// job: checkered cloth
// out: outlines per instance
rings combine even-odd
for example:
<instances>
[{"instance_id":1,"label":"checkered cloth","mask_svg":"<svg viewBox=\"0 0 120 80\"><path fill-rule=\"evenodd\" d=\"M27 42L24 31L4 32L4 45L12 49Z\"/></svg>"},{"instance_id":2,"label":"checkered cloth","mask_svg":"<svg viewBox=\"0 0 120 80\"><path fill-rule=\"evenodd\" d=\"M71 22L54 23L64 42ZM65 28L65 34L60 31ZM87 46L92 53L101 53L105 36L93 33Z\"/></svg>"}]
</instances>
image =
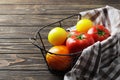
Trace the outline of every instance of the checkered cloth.
<instances>
[{"instance_id":1,"label":"checkered cloth","mask_svg":"<svg viewBox=\"0 0 120 80\"><path fill-rule=\"evenodd\" d=\"M78 59L76 63L73 67L69 72L65 74L64 79L65 80L120 80L120 28L120 11L112 7L108 6L106 7L94 10L93 10L86 12L81 13L85 15L82 16L86 16L86 13L89 16L93 15L89 18L95 22L95 24L102 24L110 30L112 35L108 38L105 40L101 42L97 42L94 44L90 46L83 50L82 54L81 55ZM113 14L113 15L110 16L110 14ZM97 17L96 14L93 13L97 13ZM117 16L119 17L114 17ZM113 13L117 13L115 14ZM94 17L92 16L94 15ZM105 16L102 16L103 15Z\"/></svg>"}]
</instances>

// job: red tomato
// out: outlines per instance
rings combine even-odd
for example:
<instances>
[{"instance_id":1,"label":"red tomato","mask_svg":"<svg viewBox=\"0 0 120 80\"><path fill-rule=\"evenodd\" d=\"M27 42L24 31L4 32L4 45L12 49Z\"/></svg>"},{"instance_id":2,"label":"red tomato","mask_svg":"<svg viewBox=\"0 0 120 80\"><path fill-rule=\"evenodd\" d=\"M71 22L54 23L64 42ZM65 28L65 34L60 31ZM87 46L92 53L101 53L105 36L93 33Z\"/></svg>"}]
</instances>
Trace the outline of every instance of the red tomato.
<instances>
[{"instance_id":1,"label":"red tomato","mask_svg":"<svg viewBox=\"0 0 120 80\"><path fill-rule=\"evenodd\" d=\"M71 54L72 53L77 52L82 50L87 47L93 44L94 43L94 39L89 35L87 34L81 33L79 34L70 36L66 41L66 45L68 48Z\"/></svg>"},{"instance_id":2,"label":"red tomato","mask_svg":"<svg viewBox=\"0 0 120 80\"><path fill-rule=\"evenodd\" d=\"M104 40L110 36L110 32L102 25L95 25L97 26L93 26L93 27L89 29L87 33L89 34L94 38L95 42L99 41L103 41Z\"/></svg>"}]
</instances>

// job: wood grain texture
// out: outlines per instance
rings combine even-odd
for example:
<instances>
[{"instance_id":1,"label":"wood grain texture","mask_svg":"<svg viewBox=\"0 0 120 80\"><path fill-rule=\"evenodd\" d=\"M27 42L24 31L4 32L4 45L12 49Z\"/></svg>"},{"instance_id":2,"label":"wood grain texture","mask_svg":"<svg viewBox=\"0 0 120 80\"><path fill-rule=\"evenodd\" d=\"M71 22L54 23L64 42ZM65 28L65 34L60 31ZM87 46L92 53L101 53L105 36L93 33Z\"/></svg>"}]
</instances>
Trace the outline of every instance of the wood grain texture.
<instances>
[{"instance_id":1,"label":"wood grain texture","mask_svg":"<svg viewBox=\"0 0 120 80\"><path fill-rule=\"evenodd\" d=\"M31 15L29 14L34 15L32 14L39 15L46 15L49 14L47 15L54 14L52 15L56 14L60 14L63 15L67 14L65 15L70 14L75 14L80 12L81 11L89 10L92 9L104 6L102 5L0 5L0 12L1 10L0 14L3 15L8 15L6 14L11 15L17 15L15 14L22 15L27 15L27 14ZM116 5L119 7L120 5ZM8 12L10 13L7 13Z\"/></svg>"},{"instance_id":2,"label":"wood grain texture","mask_svg":"<svg viewBox=\"0 0 120 80\"><path fill-rule=\"evenodd\" d=\"M90 5L94 4L98 4L96 5L101 4L114 4L117 3L115 4L120 3L120 1L116 0L103 0L105 1L101 0L96 0L98 1L94 0L86 0L88 1L82 0L34 0L36 1L32 0L23 0L25 1L17 0L11 0L13 1L9 0L1 0L0 3L1 4L57 4L55 5L60 4L65 4L63 5L67 4L74 5L79 4L83 4L81 5L86 4L92 4Z\"/></svg>"},{"instance_id":3,"label":"wood grain texture","mask_svg":"<svg viewBox=\"0 0 120 80\"><path fill-rule=\"evenodd\" d=\"M49 5L51 4L45 5L40 4L26 5L25 4L23 5L18 4L20 5L11 5L7 4L5 5L0 5L0 14L3 15L51 15L49 14L54 15L58 15L56 14L62 15L66 15L79 13L79 12L93 9L98 8L105 6L106 6L105 4L99 5L93 4L95 5L88 5L90 4L86 5L78 5L80 4L74 5L67 5L69 4L65 5L61 4L57 5L53 4L55 5ZM120 5L120 4L111 4L109 5L115 7L119 9Z\"/></svg>"},{"instance_id":4,"label":"wood grain texture","mask_svg":"<svg viewBox=\"0 0 120 80\"><path fill-rule=\"evenodd\" d=\"M34 54L0 54L0 70L17 70L24 71L25 70L30 71L28 70L33 71L35 70L36 72L38 70L39 71L44 70L48 70L47 66L41 54L36 54L32 53Z\"/></svg>"},{"instance_id":5,"label":"wood grain texture","mask_svg":"<svg viewBox=\"0 0 120 80\"><path fill-rule=\"evenodd\" d=\"M45 62L39 49L30 43L29 38L34 37L35 33L39 29L44 26L62 19L69 16L73 14L78 14L79 12L93 9L103 7L107 5L113 6L114 7L120 9L120 1L118 0L86 0L88 1L82 0L0 0L0 80L63 80L63 76L60 76L54 75L49 72ZM46 27L45 29L41 31L41 34L44 42L47 49L49 49L51 45L48 43L47 38L47 34L51 28L55 27L60 25L58 24L54 24L56 25ZM73 18L66 21L62 22L62 27L70 27L75 25L77 21L77 18Z\"/></svg>"},{"instance_id":6,"label":"wood grain texture","mask_svg":"<svg viewBox=\"0 0 120 80\"><path fill-rule=\"evenodd\" d=\"M28 39L34 36L35 32L37 31L39 27L28 27L30 28L26 27L16 27L6 26L2 27L1 25L0 30L0 36L1 40L3 38L24 38Z\"/></svg>"},{"instance_id":7,"label":"wood grain texture","mask_svg":"<svg viewBox=\"0 0 120 80\"><path fill-rule=\"evenodd\" d=\"M46 25L51 23L62 19L71 15L66 15L68 16L64 15L0 15L0 25L3 26L7 25L5 26L9 25L7 26L12 25L33 25L34 28L34 25Z\"/></svg>"},{"instance_id":8,"label":"wood grain texture","mask_svg":"<svg viewBox=\"0 0 120 80\"><path fill-rule=\"evenodd\" d=\"M1 74L0 74L1 78L0 76L0 80L63 80L63 76L52 75L49 71L0 71L0 73L3 73Z\"/></svg>"}]
</instances>

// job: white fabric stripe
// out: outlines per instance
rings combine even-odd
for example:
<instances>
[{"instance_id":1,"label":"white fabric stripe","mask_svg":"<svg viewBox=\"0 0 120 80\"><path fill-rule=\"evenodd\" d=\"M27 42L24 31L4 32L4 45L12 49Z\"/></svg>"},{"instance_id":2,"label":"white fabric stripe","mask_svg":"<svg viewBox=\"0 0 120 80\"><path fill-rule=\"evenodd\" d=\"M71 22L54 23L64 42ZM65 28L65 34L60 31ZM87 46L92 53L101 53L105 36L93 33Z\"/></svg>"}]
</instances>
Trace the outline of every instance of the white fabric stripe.
<instances>
[{"instance_id":1,"label":"white fabric stripe","mask_svg":"<svg viewBox=\"0 0 120 80\"><path fill-rule=\"evenodd\" d=\"M120 63L116 63L116 61L120 62L120 59L116 59L119 58L120 58L120 33L119 33L120 31L120 10L118 10L112 7L108 6L106 7L96 9L83 12L79 13L81 14L85 17L89 17L91 19L96 23L94 24L105 24L105 27L109 28L110 32L111 30L112 36L105 40L100 43L102 46L100 49L98 46L99 44L96 45L94 44L96 47L93 48L92 49L93 45L85 49L84 49L83 53L85 53L81 55L78 60L74 67L73 66L72 70L65 74L64 79L65 80L91 80L87 78L90 76L88 75L90 75L94 68L93 68L95 65L96 60L98 53L96 48L97 46L101 51L101 53L102 55L98 57L102 60L97 62L101 64L100 65L97 70L100 70L97 72L99 73L95 75L93 80L109 80L116 76L118 76L117 80L120 80L119 75L120 75L119 73L120 67ZM92 62L89 66L87 63L89 59L89 58L92 54L93 58L92 56L91 61ZM85 69L89 71L86 71L84 74L86 75L81 75L81 73L83 70L83 68L87 68ZM107 12L102 10L104 9L105 11L105 9L107 10L108 14L104 13ZM104 23L104 20L108 20L109 18L109 21L105 21ZM106 16L108 17L107 19L105 18ZM109 66L104 66L107 64ZM115 16L119 15L118 17ZM116 15L113 15L114 14ZM91 49L93 50L90 50ZM93 52L90 52L91 51ZM107 79L104 79L105 78Z\"/></svg>"}]
</instances>

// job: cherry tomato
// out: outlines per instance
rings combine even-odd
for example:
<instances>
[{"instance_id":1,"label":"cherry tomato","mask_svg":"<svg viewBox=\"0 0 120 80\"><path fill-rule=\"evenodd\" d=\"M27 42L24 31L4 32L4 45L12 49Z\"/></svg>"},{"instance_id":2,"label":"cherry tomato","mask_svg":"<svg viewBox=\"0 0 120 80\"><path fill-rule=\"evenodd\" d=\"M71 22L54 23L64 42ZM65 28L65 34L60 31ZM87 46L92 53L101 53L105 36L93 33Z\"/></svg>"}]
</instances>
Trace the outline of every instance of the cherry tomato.
<instances>
[{"instance_id":1,"label":"cherry tomato","mask_svg":"<svg viewBox=\"0 0 120 80\"><path fill-rule=\"evenodd\" d=\"M62 45L65 41L67 37L67 32L65 31L66 30L60 27L56 27L54 28L49 32L48 37L48 41L53 45Z\"/></svg>"},{"instance_id":2,"label":"cherry tomato","mask_svg":"<svg viewBox=\"0 0 120 80\"><path fill-rule=\"evenodd\" d=\"M94 39L89 35L85 33L79 33L81 34L73 35L69 37L68 38L66 41L66 45L68 48L70 52L71 53L72 53L76 52L81 51L85 48L93 44L94 43Z\"/></svg>"},{"instance_id":3,"label":"cherry tomato","mask_svg":"<svg viewBox=\"0 0 120 80\"><path fill-rule=\"evenodd\" d=\"M107 30L109 29L107 29L102 25L95 25L97 26L93 26L93 27L89 29L87 33L93 37L96 43L96 41L102 41L109 37L110 36L110 32Z\"/></svg>"}]
</instances>

